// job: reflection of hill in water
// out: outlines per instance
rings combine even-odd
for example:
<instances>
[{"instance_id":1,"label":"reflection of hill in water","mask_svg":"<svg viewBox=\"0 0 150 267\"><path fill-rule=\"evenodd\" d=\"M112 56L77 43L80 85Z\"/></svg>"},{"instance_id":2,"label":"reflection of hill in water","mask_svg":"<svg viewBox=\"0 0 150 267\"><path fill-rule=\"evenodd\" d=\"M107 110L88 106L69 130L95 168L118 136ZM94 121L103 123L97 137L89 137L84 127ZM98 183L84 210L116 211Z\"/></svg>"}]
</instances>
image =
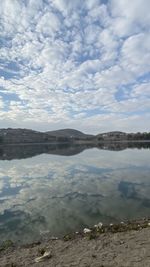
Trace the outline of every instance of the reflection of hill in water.
<instances>
[{"instance_id":1,"label":"reflection of hill in water","mask_svg":"<svg viewBox=\"0 0 150 267\"><path fill-rule=\"evenodd\" d=\"M37 155L44 154L50 154L66 156L70 156L81 153L84 150L88 148L89 147L84 145L82 146L71 146L68 144L36 144L32 145L10 145L0 146L0 160L7 160L18 159L29 158Z\"/></svg>"},{"instance_id":2,"label":"reflection of hill in water","mask_svg":"<svg viewBox=\"0 0 150 267\"><path fill-rule=\"evenodd\" d=\"M56 144L41 144L23 145L25 144L19 145L1 145L0 148L0 160L5 160L20 159L33 157L37 155L44 154L49 154L66 156L70 156L78 154L87 149L92 148L96 148L104 150L120 151L129 148L146 149L150 149L150 142L117 142L113 143L109 142L103 142L105 143L91 144L61 144L62 143Z\"/></svg>"},{"instance_id":3,"label":"reflection of hill in water","mask_svg":"<svg viewBox=\"0 0 150 267\"><path fill-rule=\"evenodd\" d=\"M119 151L124 150L129 148L134 149L134 148L137 149L150 149L150 142L144 141L142 142L113 142L115 143L111 142L99 143L97 146L97 148L102 149L115 151Z\"/></svg>"}]
</instances>

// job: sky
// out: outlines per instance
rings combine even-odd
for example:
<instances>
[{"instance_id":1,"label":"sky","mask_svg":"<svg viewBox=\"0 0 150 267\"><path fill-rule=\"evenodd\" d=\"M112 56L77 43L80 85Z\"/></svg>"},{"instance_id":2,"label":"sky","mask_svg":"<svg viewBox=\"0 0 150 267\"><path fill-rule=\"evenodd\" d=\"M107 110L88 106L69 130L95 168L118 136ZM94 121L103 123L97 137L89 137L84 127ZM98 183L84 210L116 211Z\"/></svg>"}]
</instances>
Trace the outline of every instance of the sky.
<instances>
[{"instance_id":1,"label":"sky","mask_svg":"<svg viewBox=\"0 0 150 267\"><path fill-rule=\"evenodd\" d=\"M117 130L129 132L150 131L150 0L144 0L19 0L1 0L0 9L0 128L28 128L43 131L64 128L74 128L89 133L95 133Z\"/></svg>"}]
</instances>

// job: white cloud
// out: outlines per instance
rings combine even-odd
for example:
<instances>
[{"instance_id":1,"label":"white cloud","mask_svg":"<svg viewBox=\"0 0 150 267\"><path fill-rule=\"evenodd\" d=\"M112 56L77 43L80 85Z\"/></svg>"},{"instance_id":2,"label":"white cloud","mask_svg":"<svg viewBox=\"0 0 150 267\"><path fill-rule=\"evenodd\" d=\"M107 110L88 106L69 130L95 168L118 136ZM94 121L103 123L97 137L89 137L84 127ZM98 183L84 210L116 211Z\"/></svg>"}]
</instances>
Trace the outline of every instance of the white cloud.
<instances>
[{"instance_id":1,"label":"white cloud","mask_svg":"<svg viewBox=\"0 0 150 267\"><path fill-rule=\"evenodd\" d=\"M148 11L150 7L150 3L149 0L145 0L144 2L141 0L132 1L128 0L121 0L119 1L115 0L111 0L111 13L114 19L112 26L114 30L114 32L120 36L126 36L134 34L144 30L145 29L149 28L150 24L150 15Z\"/></svg>"},{"instance_id":2,"label":"white cloud","mask_svg":"<svg viewBox=\"0 0 150 267\"><path fill-rule=\"evenodd\" d=\"M83 5L84 5L84 1L82 2L79 0L74 1L60 0L54 0L52 1L54 6L66 16L69 13L73 11L81 10Z\"/></svg>"},{"instance_id":3,"label":"white cloud","mask_svg":"<svg viewBox=\"0 0 150 267\"><path fill-rule=\"evenodd\" d=\"M150 45L149 47L150 41L150 36L145 33L146 34L143 33L136 35L130 37L124 42L121 53L121 62L122 66L126 69L128 69L132 72L138 77L141 76L145 73L149 72L149 70L150 64L147 62L150 62Z\"/></svg>"},{"instance_id":4,"label":"white cloud","mask_svg":"<svg viewBox=\"0 0 150 267\"><path fill-rule=\"evenodd\" d=\"M0 97L0 109L3 109L4 107L4 105L2 97Z\"/></svg>"},{"instance_id":5,"label":"white cloud","mask_svg":"<svg viewBox=\"0 0 150 267\"><path fill-rule=\"evenodd\" d=\"M132 91L132 96L135 97L140 97L138 96L143 97L150 97L150 83L146 82L144 83L135 85Z\"/></svg>"},{"instance_id":6,"label":"white cloud","mask_svg":"<svg viewBox=\"0 0 150 267\"><path fill-rule=\"evenodd\" d=\"M36 28L37 32L39 32L45 35L46 36L50 35L50 36L54 34L59 30L61 25L59 19L56 15L51 12L48 12L42 16Z\"/></svg>"}]
</instances>

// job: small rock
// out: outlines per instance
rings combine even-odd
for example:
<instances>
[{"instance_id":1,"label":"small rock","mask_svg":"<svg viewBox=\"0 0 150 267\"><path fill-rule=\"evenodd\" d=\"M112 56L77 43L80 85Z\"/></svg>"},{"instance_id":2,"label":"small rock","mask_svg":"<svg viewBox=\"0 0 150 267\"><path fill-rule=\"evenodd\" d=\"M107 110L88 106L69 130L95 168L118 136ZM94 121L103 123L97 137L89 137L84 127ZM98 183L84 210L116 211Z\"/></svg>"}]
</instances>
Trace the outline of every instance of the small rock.
<instances>
[{"instance_id":1,"label":"small rock","mask_svg":"<svg viewBox=\"0 0 150 267\"><path fill-rule=\"evenodd\" d=\"M150 222L148 222L148 226L150 226Z\"/></svg>"}]
</instances>

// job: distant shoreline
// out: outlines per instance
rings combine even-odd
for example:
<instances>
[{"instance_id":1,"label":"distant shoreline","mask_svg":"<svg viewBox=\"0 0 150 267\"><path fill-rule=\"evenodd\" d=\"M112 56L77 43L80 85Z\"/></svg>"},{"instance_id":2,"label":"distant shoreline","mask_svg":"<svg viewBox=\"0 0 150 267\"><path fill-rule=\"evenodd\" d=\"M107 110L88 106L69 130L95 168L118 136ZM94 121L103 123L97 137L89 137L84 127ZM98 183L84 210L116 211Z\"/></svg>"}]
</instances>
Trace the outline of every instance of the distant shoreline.
<instances>
[{"instance_id":1,"label":"distant shoreline","mask_svg":"<svg viewBox=\"0 0 150 267\"><path fill-rule=\"evenodd\" d=\"M150 132L138 133L127 133L119 131L117 131L102 133L95 135L86 134L82 132L75 129L62 129L54 131L40 132L32 130L26 129L22 129L18 128L18 129L9 128L7 129L0 129L0 144L19 144L21 143L26 144L30 144L30 143L34 144L39 143L37 144L48 143L90 143L113 142L141 142L150 141Z\"/></svg>"},{"instance_id":2,"label":"distant shoreline","mask_svg":"<svg viewBox=\"0 0 150 267\"><path fill-rule=\"evenodd\" d=\"M72 145L81 144L94 144L92 145L100 144L115 143L113 144L118 143L150 143L150 140L109 140L97 141L99 142L84 140L86 141L82 140L74 140L72 143L68 141L64 142L54 142L56 141L52 142L31 142L25 143L27 142L17 143L0 143L0 146L14 146L18 145L16 146L33 145L54 145L65 144L63 145L68 144Z\"/></svg>"}]
</instances>

